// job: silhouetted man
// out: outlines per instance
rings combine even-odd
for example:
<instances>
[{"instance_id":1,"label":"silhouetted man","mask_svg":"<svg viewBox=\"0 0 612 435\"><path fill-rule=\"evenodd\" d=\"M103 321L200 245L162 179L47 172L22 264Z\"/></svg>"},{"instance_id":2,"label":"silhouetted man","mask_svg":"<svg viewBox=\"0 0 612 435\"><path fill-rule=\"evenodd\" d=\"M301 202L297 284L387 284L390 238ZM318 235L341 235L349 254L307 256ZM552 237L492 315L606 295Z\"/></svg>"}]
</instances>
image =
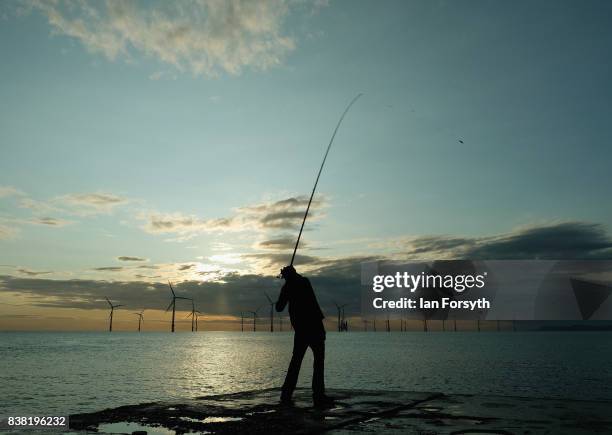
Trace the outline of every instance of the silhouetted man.
<instances>
[{"instance_id":1,"label":"silhouetted man","mask_svg":"<svg viewBox=\"0 0 612 435\"><path fill-rule=\"evenodd\" d=\"M286 279L275 307L278 312L283 311L287 303L291 323L295 332L292 357L282 389L281 403L290 403L293 392L296 386L301 365L304 355L309 346L312 350L314 359L312 385L314 406L326 406L331 404L332 400L325 395L324 376L325 341L326 334L323 323L324 316L320 308L309 280L297 273L293 266L286 266L281 271L281 276Z\"/></svg>"}]
</instances>

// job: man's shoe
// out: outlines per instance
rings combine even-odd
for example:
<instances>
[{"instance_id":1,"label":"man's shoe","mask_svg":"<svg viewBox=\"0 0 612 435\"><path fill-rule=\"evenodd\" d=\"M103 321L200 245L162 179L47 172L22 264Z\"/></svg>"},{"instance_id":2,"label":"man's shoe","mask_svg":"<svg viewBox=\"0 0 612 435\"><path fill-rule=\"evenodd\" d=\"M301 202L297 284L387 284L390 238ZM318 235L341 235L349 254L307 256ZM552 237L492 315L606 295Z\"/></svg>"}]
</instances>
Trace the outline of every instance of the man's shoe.
<instances>
[{"instance_id":1,"label":"man's shoe","mask_svg":"<svg viewBox=\"0 0 612 435\"><path fill-rule=\"evenodd\" d=\"M335 402L333 398L326 395L322 395L320 396L314 396L313 399L313 403L316 408L324 409L331 408L335 405Z\"/></svg>"}]
</instances>

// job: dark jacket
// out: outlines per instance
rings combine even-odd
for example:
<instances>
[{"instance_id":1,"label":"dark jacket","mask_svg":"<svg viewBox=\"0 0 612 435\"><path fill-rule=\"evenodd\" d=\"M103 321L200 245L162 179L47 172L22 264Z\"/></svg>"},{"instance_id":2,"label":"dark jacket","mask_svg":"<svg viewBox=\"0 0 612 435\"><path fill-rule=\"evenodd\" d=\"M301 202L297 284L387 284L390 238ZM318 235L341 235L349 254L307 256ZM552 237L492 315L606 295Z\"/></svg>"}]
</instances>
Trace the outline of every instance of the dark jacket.
<instances>
[{"instance_id":1,"label":"dark jacket","mask_svg":"<svg viewBox=\"0 0 612 435\"><path fill-rule=\"evenodd\" d=\"M325 333L322 321L324 317L317 300L310 281L306 278L298 274L293 278L289 279L282 287L280 295L276 304L276 310L280 311L284 310L285 306L289 305L288 309L290 317L291 323L296 333L304 333L320 335Z\"/></svg>"}]
</instances>

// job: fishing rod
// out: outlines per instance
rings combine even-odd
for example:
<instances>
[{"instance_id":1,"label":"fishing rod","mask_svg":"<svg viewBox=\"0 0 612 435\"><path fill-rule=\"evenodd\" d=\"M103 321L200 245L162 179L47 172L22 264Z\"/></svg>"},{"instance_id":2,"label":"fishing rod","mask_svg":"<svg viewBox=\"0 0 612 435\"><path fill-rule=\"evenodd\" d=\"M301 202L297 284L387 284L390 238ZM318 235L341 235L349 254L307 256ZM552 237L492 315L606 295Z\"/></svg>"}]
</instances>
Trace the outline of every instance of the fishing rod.
<instances>
[{"instance_id":1,"label":"fishing rod","mask_svg":"<svg viewBox=\"0 0 612 435\"><path fill-rule=\"evenodd\" d=\"M329 152L337 132L345 116L351 107L363 94L359 92L347 106L340 118L334 130L327 148L316 178L310 197L304 216L301 226L294 249L290 265L293 265L303 230L309 211L316 189L317 185Z\"/></svg>"}]
</instances>

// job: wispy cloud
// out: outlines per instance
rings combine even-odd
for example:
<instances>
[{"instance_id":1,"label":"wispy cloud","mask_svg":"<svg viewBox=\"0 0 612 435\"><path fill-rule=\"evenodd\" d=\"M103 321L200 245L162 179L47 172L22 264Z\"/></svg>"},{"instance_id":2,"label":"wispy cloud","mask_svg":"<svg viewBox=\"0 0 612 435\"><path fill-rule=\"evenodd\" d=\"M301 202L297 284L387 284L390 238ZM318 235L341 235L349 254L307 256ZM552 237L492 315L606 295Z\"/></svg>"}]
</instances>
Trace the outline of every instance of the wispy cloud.
<instances>
[{"instance_id":1,"label":"wispy cloud","mask_svg":"<svg viewBox=\"0 0 612 435\"><path fill-rule=\"evenodd\" d=\"M99 192L97 193L77 193L65 195L58 198L54 201L61 203L70 208L72 212L83 215L87 215L105 213L110 213L115 207L128 203L127 199L114 194Z\"/></svg>"},{"instance_id":2,"label":"wispy cloud","mask_svg":"<svg viewBox=\"0 0 612 435\"><path fill-rule=\"evenodd\" d=\"M42 201L31 198L26 196L19 200L18 205L20 208L32 210L32 212L37 213L47 213L47 214L61 211L61 209L49 201Z\"/></svg>"},{"instance_id":3,"label":"wispy cloud","mask_svg":"<svg viewBox=\"0 0 612 435\"><path fill-rule=\"evenodd\" d=\"M25 194L22 191L11 186L4 186L0 185L0 198L15 196L21 196Z\"/></svg>"},{"instance_id":4,"label":"wispy cloud","mask_svg":"<svg viewBox=\"0 0 612 435\"><path fill-rule=\"evenodd\" d=\"M295 48L295 40L283 32L283 24L294 2L283 0L197 0L176 2L142 3L117 0L102 2L84 2L31 0L27 2L30 10L37 10L44 14L55 33L71 37L81 42L91 52L100 53L110 60L122 58L132 62L137 53L170 65L180 71L199 75L216 76L222 73L239 74L246 68L262 70L281 64L286 55ZM154 79L162 75L152 75Z\"/></svg>"},{"instance_id":5,"label":"wispy cloud","mask_svg":"<svg viewBox=\"0 0 612 435\"><path fill-rule=\"evenodd\" d=\"M92 269L92 270L102 272L119 272L125 270L125 268L121 266L105 266L103 267L97 267Z\"/></svg>"},{"instance_id":6,"label":"wispy cloud","mask_svg":"<svg viewBox=\"0 0 612 435\"><path fill-rule=\"evenodd\" d=\"M0 240L12 239L13 238L18 234L19 230L19 229L14 227L2 224L0 224Z\"/></svg>"},{"instance_id":7,"label":"wispy cloud","mask_svg":"<svg viewBox=\"0 0 612 435\"><path fill-rule=\"evenodd\" d=\"M118 262L119 261L128 262L145 262L149 260L147 259L142 257L132 256L121 256L117 257Z\"/></svg>"},{"instance_id":8,"label":"wispy cloud","mask_svg":"<svg viewBox=\"0 0 612 435\"><path fill-rule=\"evenodd\" d=\"M283 235L283 236L266 240L259 241L256 245L256 248L270 250L286 250L291 249L295 246L296 240L296 236ZM301 241L300 247L304 248L307 246L305 242Z\"/></svg>"},{"instance_id":9,"label":"wispy cloud","mask_svg":"<svg viewBox=\"0 0 612 435\"><path fill-rule=\"evenodd\" d=\"M143 228L147 232L154 234L165 234L194 235L200 233L218 231L231 231L239 229L237 223L233 218L205 219L199 218L193 215L186 215L178 213L163 214L155 213L149 214L146 218L148 221Z\"/></svg>"},{"instance_id":10,"label":"wispy cloud","mask_svg":"<svg viewBox=\"0 0 612 435\"><path fill-rule=\"evenodd\" d=\"M291 258L290 253L264 252L255 253L245 254L241 255L241 259L246 262L251 264L251 269L255 270L261 273L267 273L275 276L281 268L289 263ZM295 258L295 265L306 266L310 269L314 266L318 265L321 259L317 257L298 253Z\"/></svg>"},{"instance_id":11,"label":"wispy cloud","mask_svg":"<svg viewBox=\"0 0 612 435\"><path fill-rule=\"evenodd\" d=\"M55 227L62 227L73 223L73 221L46 216L44 217L36 217L28 220L28 224L29 223L37 225L41 225Z\"/></svg>"},{"instance_id":12,"label":"wispy cloud","mask_svg":"<svg viewBox=\"0 0 612 435\"><path fill-rule=\"evenodd\" d=\"M102 192L71 193L42 200L32 198L27 194L21 191L17 191L20 198L17 203L19 208L28 209L37 214L55 214L59 213L82 216L110 213L117 207L129 203L128 199L112 193Z\"/></svg>"},{"instance_id":13,"label":"wispy cloud","mask_svg":"<svg viewBox=\"0 0 612 435\"><path fill-rule=\"evenodd\" d=\"M32 216L28 217L19 216L22 212L11 216L6 215L0 218L0 239L9 239L15 237L24 225L36 225L51 228L61 228L77 222L71 218L75 216L83 217L101 214L111 214L116 207L129 203L128 199L114 194L102 192L73 193L42 200L32 198L26 193L12 186L0 186L0 197L15 197L17 207L23 209L30 210Z\"/></svg>"},{"instance_id":14,"label":"wispy cloud","mask_svg":"<svg viewBox=\"0 0 612 435\"><path fill-rule=\"evenodd\" d=\"M74 223L74 221L48 216L35 216L30 218L8 218L0 217L0 239L5 238L11 238L16 236L21 230L23 225L36 225L51 228L60 228Z\"/></svg>"},{"instance_id":15,"label":"wispy cloud","mask_svg":"<svg viewBox=\"0 0 612 435\"><path fill-rule=\"evenodd\" d=\"M53 272L49 271L35 271L24 268L20 268L16 270L21 274L29 276L36 276L50 274Z\"/></svg>"}]
</instances>

